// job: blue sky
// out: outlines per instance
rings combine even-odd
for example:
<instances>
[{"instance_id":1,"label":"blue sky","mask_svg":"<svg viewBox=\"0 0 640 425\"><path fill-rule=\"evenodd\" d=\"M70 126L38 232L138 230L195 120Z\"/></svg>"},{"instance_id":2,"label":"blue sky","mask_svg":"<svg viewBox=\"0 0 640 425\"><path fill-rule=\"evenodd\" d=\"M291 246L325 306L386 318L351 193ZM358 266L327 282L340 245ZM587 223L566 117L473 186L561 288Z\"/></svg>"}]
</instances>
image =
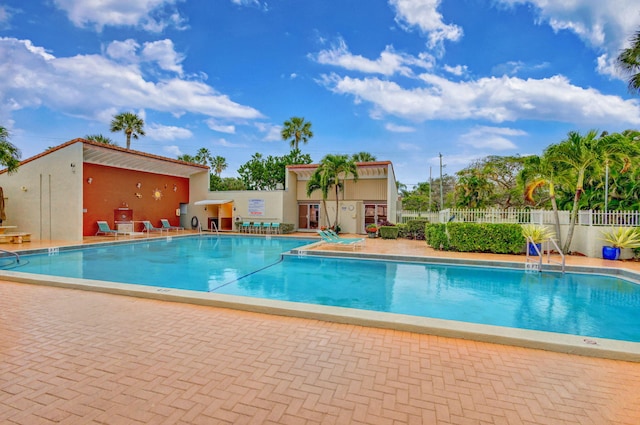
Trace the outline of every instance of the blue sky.
<instances>
[{"instance_id":1,"label":"blue sky","mask_svg":"<svg viewBox=\"0 0 640 425\"><path fill-rule=\"evenodd\" d=\"M229 167L222 175L229 177L256 152L266 155L285 155L290 148L279 136L283 121L297 115L312 122L315 137L300 148L317 162L327 153L371 152L380 160L392 160L397 179L410 186L439 174L439 153L443 153L444 172L451 174L485 155L539 154L547 145L561 141L569 131L607 130L611 132L640 127L640 99L628 93L625 78L613 66L614 59L640 25L640 6L636 0L576 0L569 2L538 0L274 0L267 2L259 0L13 0L0 2L0 124L7 128L25 158L76 137L101 133L124 146L124 135L109 133L109 122L115 114L131 110L145 119L147 136L131 142L133 149L171 157L195 153L201 146L228 159Z\"/></svg>"}]
</instances>

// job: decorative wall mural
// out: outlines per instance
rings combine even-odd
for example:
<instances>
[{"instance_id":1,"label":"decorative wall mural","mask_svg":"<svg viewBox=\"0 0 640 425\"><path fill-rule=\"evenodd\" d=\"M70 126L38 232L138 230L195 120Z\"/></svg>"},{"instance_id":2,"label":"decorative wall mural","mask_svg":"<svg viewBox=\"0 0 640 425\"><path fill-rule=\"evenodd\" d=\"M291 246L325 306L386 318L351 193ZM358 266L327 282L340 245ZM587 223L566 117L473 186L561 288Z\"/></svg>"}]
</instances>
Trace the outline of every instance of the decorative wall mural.
<instances>
[{"instance_id":1,"label":"decorative wall mural","mask_svg":"<svg viewBox=\"0 0 640 425\"><path fill-rule=\"evenodd\" d=\"M163 195L162 191L160 189L156 188L152 193L153 193L152 195L153 199L157 201L161 199Z\"/></svg>"}]
</instances>

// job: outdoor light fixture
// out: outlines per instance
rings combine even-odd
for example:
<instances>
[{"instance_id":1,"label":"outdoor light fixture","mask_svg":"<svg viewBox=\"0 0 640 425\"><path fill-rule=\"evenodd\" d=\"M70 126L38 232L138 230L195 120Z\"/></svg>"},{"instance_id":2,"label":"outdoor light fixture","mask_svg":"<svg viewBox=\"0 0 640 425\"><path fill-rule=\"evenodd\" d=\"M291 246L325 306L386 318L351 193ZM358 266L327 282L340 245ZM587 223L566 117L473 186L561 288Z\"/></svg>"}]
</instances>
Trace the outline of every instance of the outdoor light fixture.
<instances>
[{"instance_id":1,"label":"outdoor light fixture","mask_svg":"<svg viewBox=\"0 0 640 425\"><path fill-rule=\"evenodd\" d=\"M76 165L75 163L71 163L70 166L73 173L75 173L75 169Z\"/></svg>"}]
</instances>

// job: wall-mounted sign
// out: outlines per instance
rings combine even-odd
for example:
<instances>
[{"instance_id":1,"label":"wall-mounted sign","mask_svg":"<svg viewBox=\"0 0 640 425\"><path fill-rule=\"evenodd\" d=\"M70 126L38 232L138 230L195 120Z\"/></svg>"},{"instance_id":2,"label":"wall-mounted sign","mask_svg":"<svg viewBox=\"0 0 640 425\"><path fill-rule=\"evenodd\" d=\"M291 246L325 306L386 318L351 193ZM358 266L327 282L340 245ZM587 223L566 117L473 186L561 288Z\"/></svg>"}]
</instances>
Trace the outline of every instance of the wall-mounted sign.
<instances>
[{"instance_id":1,"label":"wall-mounted sign","mask_svg":"<svg viewBox=\"0 0 640 425\"><path fill-rule=\"evenodd\" d=\"M263 199L249 199L248 202L248 212L250 216L264 216L265 214L265 200Z\"/></svg>"}]
</instances>

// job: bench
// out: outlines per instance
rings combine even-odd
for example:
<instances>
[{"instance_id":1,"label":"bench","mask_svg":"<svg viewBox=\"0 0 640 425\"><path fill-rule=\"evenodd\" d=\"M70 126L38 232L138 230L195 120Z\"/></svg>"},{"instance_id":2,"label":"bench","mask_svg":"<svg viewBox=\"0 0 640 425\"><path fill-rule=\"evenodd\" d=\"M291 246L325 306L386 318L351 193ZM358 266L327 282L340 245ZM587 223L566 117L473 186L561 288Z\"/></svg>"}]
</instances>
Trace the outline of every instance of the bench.
<instances>
[{"instance_id":1,"label":"bench","mask_svg":"<svg viewBox=\"0 0 640 425\"><path fill-rule=\"evenodd\" d=\"M8 232L6 233L0 233L0 243L15 243L30 242L31 233L22 232Z\"/></svg>"}]
</instances>

